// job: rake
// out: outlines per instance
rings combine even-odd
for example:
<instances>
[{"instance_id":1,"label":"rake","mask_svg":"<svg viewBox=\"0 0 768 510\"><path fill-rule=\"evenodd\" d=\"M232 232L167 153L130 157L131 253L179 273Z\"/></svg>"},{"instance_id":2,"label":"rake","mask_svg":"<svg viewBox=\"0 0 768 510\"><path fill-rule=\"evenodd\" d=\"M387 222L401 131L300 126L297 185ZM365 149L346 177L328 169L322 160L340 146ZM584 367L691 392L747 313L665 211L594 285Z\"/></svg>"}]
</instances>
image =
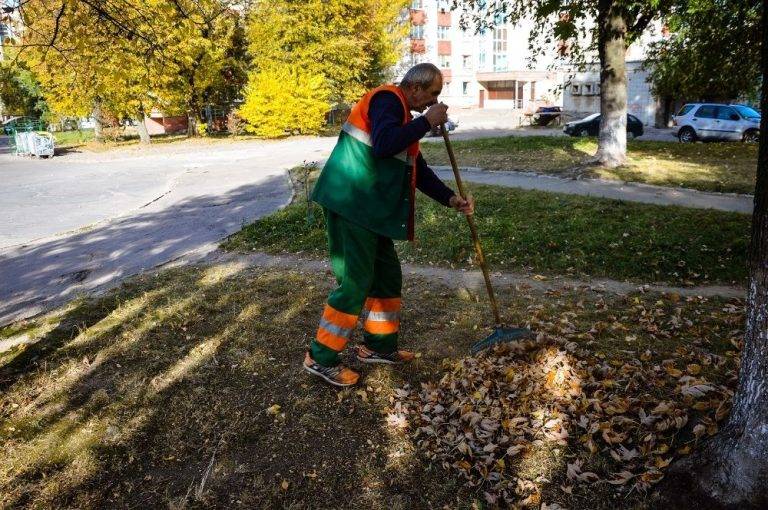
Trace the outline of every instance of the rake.
<instances>
[{"instance_id":1,"label":"rake","mask_svg":"<svg viewBox=\"0 0 768 510\"><path fill-rule=\"evenodd\" d=\"M532 331L527 328L511 327L503 325L490 278L488 266L483 253L474 217L470 214L466 216L478 261L481 268L494 318L494 324L493 331L488 337L473 344L470 349L471 355L497 344L511 342L533 335ZM460 196L466 200L467 196L465 192L457 163L445 124L442 124L441 129L457 186Z\"/></svg>"}]
</instances>

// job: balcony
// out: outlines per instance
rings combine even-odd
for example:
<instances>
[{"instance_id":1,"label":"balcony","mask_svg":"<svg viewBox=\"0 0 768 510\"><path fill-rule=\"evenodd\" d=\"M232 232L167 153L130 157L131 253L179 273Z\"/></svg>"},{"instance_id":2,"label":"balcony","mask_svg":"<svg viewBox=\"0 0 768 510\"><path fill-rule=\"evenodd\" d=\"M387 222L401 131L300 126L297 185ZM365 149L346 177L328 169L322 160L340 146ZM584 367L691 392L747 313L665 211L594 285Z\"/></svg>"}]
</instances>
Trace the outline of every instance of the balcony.
<instances>
[{"instance_id":1,"label":"balcony","mask_svg":"<svg viewBox=\"0 0 768 510\"><path fill-rule=\"evenodd\" d=\"M417 53L421 54L426 52L425 39L410 39L410 49L411 53Z\"/></svg>"},{"instance_id":2,"label":"balcony","mask_svg":"<svg viewBox=\"0 0 768 510\"><path fill-rule=\"evenodd\" d=\"M412 25L420 26L426 24L426 14L424 10L416 9L410 9L410 20Z\"/></svg>"},{"instance_id":3,"label":"balcony","mask_svg":"<svg viewBox=\"0 0 768 510\"><path fill-rule=\"evenodd\" d=\"M439 40L437 46L437 51L438 55L452 55L451 46L451 41L447 40Z\"/></svg>"}]
</instances>

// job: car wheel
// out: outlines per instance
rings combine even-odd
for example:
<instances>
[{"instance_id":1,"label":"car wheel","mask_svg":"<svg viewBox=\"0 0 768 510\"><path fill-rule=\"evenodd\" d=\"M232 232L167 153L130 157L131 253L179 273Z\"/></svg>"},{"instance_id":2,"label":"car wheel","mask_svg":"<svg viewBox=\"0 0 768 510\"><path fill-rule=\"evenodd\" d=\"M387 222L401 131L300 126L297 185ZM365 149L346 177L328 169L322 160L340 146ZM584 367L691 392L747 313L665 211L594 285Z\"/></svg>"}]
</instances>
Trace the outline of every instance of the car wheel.
<instances>
[{"instance_id":1,"label":"car wheel","mask_svg":"<svg viewBox=\"0 0 768 510\"><path fill-rule=\"evenodd\" d=\"M583 129L578 132L578 136L582 137L586 137L589 136L589 133L587 129Z\"/></svg>"},{"instance_id":2,"label":"car wheel","mask_svg":"<svg viewBox=\"0 0 768 510\"><path fill-rule=\"evenodd\" d=\"M759 141L759 130L752 129L744 133L743 138L743 142L746 143L758 143Z\"/></svg>"},{"instance_id":3,"label":"car wheel","mask_svg":"<svg viewBox=\"0 0 768 510\"><path fill-rule=\"evenodd\" d=\"M636 137L635 136L634 132L630 131L627 131L627 140L632 140Z\"/></svg>"},{"instance_id":4,"label":"car wheel","mask_svg":"<svg viewBox=\"0 0 768 510\"><path fill-rule=\"evenodd\" d=\"M697 139L695 131L689 127L685 127L680 130L678 136L680 143L694 143Z\"/></svg>"}]
</instances>

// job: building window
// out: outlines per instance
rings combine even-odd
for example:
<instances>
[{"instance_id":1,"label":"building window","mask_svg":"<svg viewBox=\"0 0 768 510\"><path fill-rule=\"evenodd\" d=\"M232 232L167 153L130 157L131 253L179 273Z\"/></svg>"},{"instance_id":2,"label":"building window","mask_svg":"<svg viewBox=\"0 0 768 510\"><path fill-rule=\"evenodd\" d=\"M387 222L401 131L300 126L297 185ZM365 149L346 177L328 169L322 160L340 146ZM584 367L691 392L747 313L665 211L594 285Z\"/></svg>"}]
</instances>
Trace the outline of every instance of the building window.
<instances>
[{"instance_id":1,"label":"building window","mask_svg":"<svg viewBox=\"0 0 768 510\"><path fill-rule=\"evenodd\" d=\"M580 84L572 84L571 90L571 94L575 96L578 95L582 95L581 87Z\"/></svg>"},{"instance_id":2,"label":"building window","mask_svg":"<svg viewBox=\"0 0 768 510\"><path fill-rule=\"evenodd\" d=\"M422 9L423 5L423 4L422 0L413 0L411 3L411 8L414 9Z\"/></svg>"},{"instance_id":3,"label":"building window","mask_svg":"<svg viewBox=\"0 0 768 510\"><path fill-rule=\"evenodd\" d=\"M439 55L439 67L442 68L446 69L450 68L450 55Z\"/></svg>"},{"instance_id":4,"label":"building window","mask_svg":"<svg viewBox=\"0 0 768 510\"><path fill-rule=\"evenodd\" d=\"M424 37L424 25L413 25L411 26L410 37L413 39L423 39Z\"/></svg>"},{"instance_id":5,"label":"building window","mask_svg":"<svg viewBox=\"0 0 768 510\"><path fill-rule=\"evenodd\" d=\"M482 50L478 55L478 67L481 71L484 67L486 62L486 55L484 50Z\"/></svg>"},{"instance_id":6,"label":"building window","mask_svg":"<svg viewBox=\"0 0 768 510\"><path fill-rule=\"evenodd\" d=\"M416 65L422 63L426 61L426 55L423 53L411 53L411 66Z\"/></svg>"},{"instance_id":7,"label":"building window","mask_svg":"<svg viewBox=\"0 0 768 510\"><path fill-rule=\"evenodd\" d=\"M471 55L463 55L462 58L462 66L464 70L471 70L472 66L472 60Z\"/></svg>"},{"instance_id":8,"label":"building window","mask_svg":"<svg viewBox=\"0 0 768 510\"><path fill-rule=\"evenodd\" d=\"M493 32L493 49L494 53L506 53L507 49L507 28L495 28Z\"/></svg>"},{"instance_id":9,"label":"building window","mask_svg":"<svg viewBox=\"0 0 768 510\"><path fill-rule=\"evenodd\" d=\"M438 0L437 5L439 11L444 12L450 11L451 7L451 1L449 0Z\"/></svg>"},{"instance_id":10,"label":"building window","mask_svg":"<svg viewBox=\"0 0 768 510\"><path fill-rule=\"evenodd\" d=\"M592 95L592 84L590 83L588 83L583 85L582 92L583 95Z\"/></svg>"},{"instance_id":11,"label":"building window","mask_svg":"<svg viewBox=\"0 0 768 510\"><path fill-rule=\"evenodd\" d=\"M507 54L493 54L493 71L507 71Z\"/></svg>"},{"instance_id":12,"label":"building window","mask_svg":"<svg viewBox=\"0 0 768 510\"><path fill-rule=\"evenodd\" d=\"M441 94L448 95L450 95L450 88L451 82L449 81L445 81L442 89Z\"/></svg>"},{"instance_id":13,"label":"building window","mask_svg":"<svg viewBox=\"0 0 768 510\"><path fill-rule=\"evenodd\" d=\"M462 94L466 96L467 94L468 96L469 88L469 82L462 82Z\"/></svg>"},{"instance_id":14,"label":"building window","mask_svg":"<svg viewBox=\"0 0 768 510\"><path fill-rule=\"evenodd\" d=\"M438 40L445 40L449 39L449 33L450 27L444 26L438 26L437 29Z\"/></svg>"},{"instance_id":15,"label":"building window","mask_svg":"<svg viewBox=\"0 0 768 510\"><path fill-rule=\"evenodd\" d=\"M493 31L493 67L494 71L502 71L507 70L507 28L495 28Z\"/></svg>"}]
</instances>

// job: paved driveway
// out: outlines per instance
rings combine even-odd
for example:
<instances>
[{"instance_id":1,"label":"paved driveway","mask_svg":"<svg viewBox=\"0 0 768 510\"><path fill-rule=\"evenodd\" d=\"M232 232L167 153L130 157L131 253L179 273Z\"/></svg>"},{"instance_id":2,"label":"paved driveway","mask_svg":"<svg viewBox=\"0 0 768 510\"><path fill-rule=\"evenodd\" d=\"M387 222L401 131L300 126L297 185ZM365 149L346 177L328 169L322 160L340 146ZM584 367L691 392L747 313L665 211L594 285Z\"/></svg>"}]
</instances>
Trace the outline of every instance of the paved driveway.
<instances>
[{"instance_id":1,"label":"paved driveway","mask_svg":"<svg viewBox=\"0 0 768 510\"><path fill-rule=\"evenodd\" d=\"M190 144L154 148L144 153L135 150L111 152L102 155L72 154L47 160L23 159L12 156L0 156L0 205L3 209L0 236L0 324L30 316L74 297L79 293L110 285L125 277L183 256L203 256L215 248L222 238L238 230L243 224L273 211L289 201L292 193L286 170L306 160L317 160L327 156L335 140L330 138L304 138L275 142L248 142L210 145Z\"/></svg>"}]
</instances>

